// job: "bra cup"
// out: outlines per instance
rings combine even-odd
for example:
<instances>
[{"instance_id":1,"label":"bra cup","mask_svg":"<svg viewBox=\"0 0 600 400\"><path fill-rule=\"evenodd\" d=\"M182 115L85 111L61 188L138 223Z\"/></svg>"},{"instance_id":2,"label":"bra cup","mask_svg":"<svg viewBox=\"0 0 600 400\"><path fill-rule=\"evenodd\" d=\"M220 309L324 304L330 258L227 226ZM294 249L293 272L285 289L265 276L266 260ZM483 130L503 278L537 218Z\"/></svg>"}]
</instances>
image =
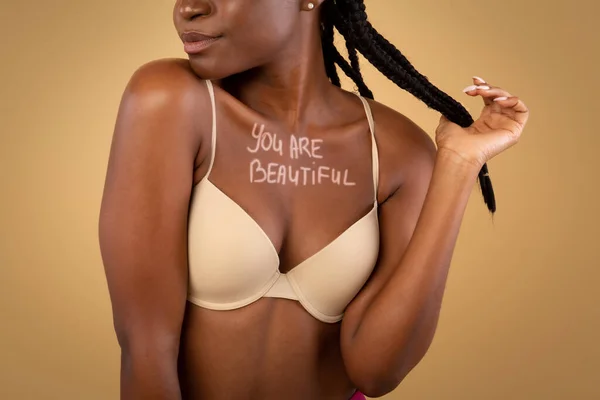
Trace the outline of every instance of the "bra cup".
<instances>
[{"instance_id":1,"label":"bra cup","mask_svg":"<svg viewBox=\"0 0 600 400\"><path fill-rule=\"evenodd\" d=\"M212 304L214 308L226 309L247 304L261 297L269 288L277 277L278 265L279 260L274 250L254 221L236 204L221 192L210 182L205 180L199 183L194 190L189 216L188 241L190 298L200 303Z\"/></svg>"},{"instance_id":2,"label":"bra cup","mask_svg":"<svg viewBox=\"0 0 600 400\"><path fill-rule=\"evenodd\" d=\"M319 319L333 322L340 319L346 307L359 292L371 274L377 260L379 245L379 230L377 216L377 211L374 207L372 211L324 249L288 273L288 278L301 303L312 314Z\"/></svg>"}]
</instances>

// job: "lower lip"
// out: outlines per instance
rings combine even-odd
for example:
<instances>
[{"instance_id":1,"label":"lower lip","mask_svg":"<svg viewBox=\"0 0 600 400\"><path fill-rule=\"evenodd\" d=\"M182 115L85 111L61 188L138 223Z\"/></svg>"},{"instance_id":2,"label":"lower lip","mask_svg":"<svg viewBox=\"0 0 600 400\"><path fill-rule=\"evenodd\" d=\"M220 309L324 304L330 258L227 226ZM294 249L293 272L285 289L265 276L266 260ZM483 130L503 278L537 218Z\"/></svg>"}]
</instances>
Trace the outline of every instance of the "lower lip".
<instances>
[{"instance_id":1,"label":"lower lip","mask_svg":"<svg viewBox=\"0 0 600 400\"><path fill-rule=\"evenodd\" d=\"M189 54L197 54L201 52L207 48L219 38L211 38L213 39L201 40L203 41L188 42L184 42L184 51Z\"/></svg>"}]
</instances>

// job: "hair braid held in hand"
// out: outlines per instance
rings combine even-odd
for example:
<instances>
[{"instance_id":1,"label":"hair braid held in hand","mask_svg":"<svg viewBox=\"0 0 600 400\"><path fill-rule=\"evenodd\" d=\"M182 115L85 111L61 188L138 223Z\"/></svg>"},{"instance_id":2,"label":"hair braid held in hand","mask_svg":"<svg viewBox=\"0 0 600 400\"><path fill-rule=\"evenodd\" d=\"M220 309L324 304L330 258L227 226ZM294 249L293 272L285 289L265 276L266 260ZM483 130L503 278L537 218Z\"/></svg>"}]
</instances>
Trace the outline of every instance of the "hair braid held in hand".
<instances>
[{"instance_id":1,"label":"hair braid held in hand","mask_svg":"<svg viewBox=\"0 0 600 400\"><path fill-rule=\"evenodd\" d=\"M468 111L458 102L435 86L423 75L418 72L401 52L374 29L368 20L363 0L325 0L322 6L322 43L326 72L331 82L337 86L342 86L336 69L336 65L354 82L362 96L373 99L373 94L365 84L360 70L358 56L359 52L375 67L390 80L422 101L429 107L438 111L451 121L463 127L469 127L474 121ZM489 210L493 213L496 209L495 198L486 163L485 163L478 176L484 200ZM334 28L344 37L349 57L349 62L340 54L334 44Z\"/></svg>"}]
</instances>

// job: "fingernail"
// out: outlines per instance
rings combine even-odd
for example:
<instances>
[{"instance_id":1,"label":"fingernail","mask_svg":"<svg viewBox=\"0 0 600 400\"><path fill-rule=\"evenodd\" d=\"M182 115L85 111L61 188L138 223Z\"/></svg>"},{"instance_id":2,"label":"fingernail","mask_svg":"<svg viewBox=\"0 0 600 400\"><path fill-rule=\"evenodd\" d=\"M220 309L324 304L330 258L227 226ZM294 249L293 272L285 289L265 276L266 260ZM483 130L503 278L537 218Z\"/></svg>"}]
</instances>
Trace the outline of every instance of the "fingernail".
<instances>
[{"instance_id":1,"label":"fingernail","mask_svg":"<svg viewBox=\"0 0 600 400\"><path fill-rule=\"evenodd\" d=\"M485 90L489 90L491 88L488 86L482 85L484 86L477 86L477 89Z\"/></svg>"},{"instance_id":2,"label":"fingernail","mask_svg":"<svg viewBox=\"0 0 600 400\"><path fill-rule=\"evenodd\" d=\"M480 81L481 83L485 83L487 82L483 79L477 76L473 76L473 79Z\"/></svg>"},{"instance_id":3,"label":"fingernail","mask_svg":"<svg viewBox=\"0 0 600 400\"><path fill-rule=\"evenodd\" d=\"M493 99L493 101L503 101L508 99L508 97L504 97L506 96L502 97L498 97Z\"/></svg>"},{"instance_id":4,"label":"fingernail","mask_svg":"<svg viewBox=\"0 0 600 400\"><path fill-rule=\"evenodd\" d=\"M466 92L472 91L477 89L477 85L471 85L462 90L464 91L463 92L467 93Z\"/></svg>"}]
</instances>

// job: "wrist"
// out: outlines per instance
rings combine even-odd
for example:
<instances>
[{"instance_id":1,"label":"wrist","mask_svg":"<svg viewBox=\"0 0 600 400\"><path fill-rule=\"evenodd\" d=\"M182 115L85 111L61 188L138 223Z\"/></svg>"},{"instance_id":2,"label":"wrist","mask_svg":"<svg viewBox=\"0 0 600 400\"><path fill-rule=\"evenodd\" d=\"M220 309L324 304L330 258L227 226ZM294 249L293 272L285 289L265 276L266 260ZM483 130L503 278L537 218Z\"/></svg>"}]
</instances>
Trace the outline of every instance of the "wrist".
<instances>
[{"instance_id":1,"label":"wrist","mask_svg":"<svg viewBox=\"0 0 600 400\"><path fill-rule=\"evenodd\" d=\"M481 163L471 160L469 160L453 150L444 148L439 148L436 155L436 166L442 170L454 174L452 175L475 179L483 166Z\"/></svg>"}]
</instances>

